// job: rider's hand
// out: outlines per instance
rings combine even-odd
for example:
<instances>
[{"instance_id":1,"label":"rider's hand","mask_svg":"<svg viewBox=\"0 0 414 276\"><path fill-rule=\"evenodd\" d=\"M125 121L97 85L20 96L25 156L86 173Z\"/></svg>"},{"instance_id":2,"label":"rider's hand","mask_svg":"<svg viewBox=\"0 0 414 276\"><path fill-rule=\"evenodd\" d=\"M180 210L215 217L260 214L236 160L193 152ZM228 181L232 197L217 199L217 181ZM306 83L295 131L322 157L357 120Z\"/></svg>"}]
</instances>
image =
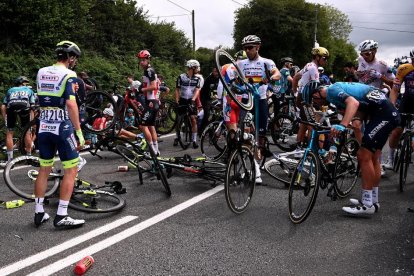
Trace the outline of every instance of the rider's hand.
<instances>
[{"instance_id":1,"label":"rider's hand","mask_svg":"<svg viewBox=\"0 0 414 276\"><path fill-rule=\"evenodd\" d=\"M374 69L371 69L369 73L371 77L377 79L381 79L382 75L382 74Z\"/></svg>"},{"instance_id":2,"label":"rider's hand","mask_svg":"<svg viewBox=\"0 0 414 276\"><path fill-rule=\"evenodd\" d=\"M76 130L75 132L79 140L79 144L82 148L85 144L85 140L83 136L82 130L80 129Z\"/></svg>"},{"instance_id":3,"label":"rider's hand","mask_svg":"<svg viewBox=\"0 0 414 276\"><path fill-rule=\"evenodd\" d=\"M334 124L336 125L332 125L331 130L331 135L335 137L336 137L344 131L346 130L346 127L344 125L340 124Z\"/></svg>"}]
</instances>

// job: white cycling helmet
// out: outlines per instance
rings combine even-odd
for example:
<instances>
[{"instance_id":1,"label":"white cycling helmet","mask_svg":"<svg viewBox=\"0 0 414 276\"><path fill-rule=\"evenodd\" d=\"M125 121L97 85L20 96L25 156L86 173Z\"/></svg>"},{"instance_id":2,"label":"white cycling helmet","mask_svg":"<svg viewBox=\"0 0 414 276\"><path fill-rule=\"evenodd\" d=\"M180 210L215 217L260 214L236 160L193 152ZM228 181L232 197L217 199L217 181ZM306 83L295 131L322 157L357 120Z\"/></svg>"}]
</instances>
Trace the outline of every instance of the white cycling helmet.
<instances>
[{"instance_id":1,"label":"white cycling helmet","mask_svg":"<svg viewBox=\"0 0 414 276\"><path fill-rule=\"evenodd\" d=\"M114 113L112 109L110 108L105 108L103 112L104 115L107 115L113 117L114 115Z\"/></svg>"},{"instance_id":2,"label":"white cycling helmet","mask_svg":"<svg viewBox=\"0 0 414 276\"><path fill-rule=\"evenodd\" d=\"M318 67L319 74L320 73L324 73L324 68L322 67Z\"/></svg>"},{"instance_id":3,"label":"white cycling helmet","mask_svg":"<svg viewBox=\"0 0 414 276\"><path fill-rule=\"evenodd\" d=\"M186 66L189 68L200 67L200 63L196 60L195 59L191 59L187 61Z\"/></svg>"},{"instance_id":4,"label":"white cycling helmet","mask_svg":"<svg viewBox=\"0 0 414 276\"><path fill-rule=\"evenodd\" d=\"M242 41L242 46L249 45L257 45L261 44L261 40L258 36L254 35L249 35L245 37L244 37Z\"/></svg>"},{"instance_id":5,"label":"white cycling helmet","mask_svg":"<svg viewBox=\"0 0 414 276\"><path fill-rule=\"evenodd\" d=\"M358 47L358 50L361 52L367 51L375 49L379 48L378 47L378 42L377 42L373 40L366 40L362 42L361 42Z\"/></svg>"}]
</instances>

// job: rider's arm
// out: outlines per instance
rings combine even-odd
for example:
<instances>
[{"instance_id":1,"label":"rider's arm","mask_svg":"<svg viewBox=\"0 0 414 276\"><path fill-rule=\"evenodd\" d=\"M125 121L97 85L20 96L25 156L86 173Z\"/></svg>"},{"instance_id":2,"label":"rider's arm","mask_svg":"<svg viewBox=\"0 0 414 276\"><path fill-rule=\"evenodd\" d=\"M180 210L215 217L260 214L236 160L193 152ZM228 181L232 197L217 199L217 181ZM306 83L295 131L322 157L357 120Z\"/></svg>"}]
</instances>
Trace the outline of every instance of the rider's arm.
<instances>
[{"instance_id":1,"label":"rider's arm","mask_svg":"<svg viewBox=\"0 0 414 276\"><path fill-rule=\"evenodd\" d=\"M345 126L345 127L349 125L352 119L355 115L358 109L359 105L359 103L354 97L350 96L345 99L345 103L346 107L344 115L342 121L341 119L341 124Z\"/></svg>"},{"instance_id":2,"label":"rider's arm","mask_svg":"<svg viewBox=\"0 0 414 276\"><path fill-rule=\"evenodd\" d=\"M394 81L394 85L392 87L389 98L392 104L395 105L396 103L396 101L398 97L398 95L400 91L400 85L395 83Z\"/></svg>"},{"instance_id":3,"label":"rider's arm","mask_svg":"<svg viewBox=\"0 0 414 276\"><path fill-rule=\"evenodd\" d=\"M78 89L78 86L76 82L77 78L75 77L70 77L67 81L63 97L66 101L65 102L69 117L74 127L75 131L80 129L79 111L77 103L75 94L77 89Z\"/></svg>"},{"instance_id":4,"label":"rider's arm","mask_svg":"<svg viewBox=\"0 0 414 276\"><path fill-rule=\"evenodd\" d=\"M272 73L271 71L272 75L270 76L270 80L272 81L275 81L280 80L281 76L280 72L275 66L272 70Z\"/></svg>"},{"instance_id":5,"label":"rider's arm","mask_svg":"<svg viewBox=\"0 0 414 276\"><path fill-rule=\"evenodd\" d=\"M196 88L194 91L194 94L192 98L192 101L196 101L197 97L198 98L200 94L200 88Z\"/></svg>"},{"instance_id":6,"label":"rider's arm","mask_svg":"<svg viewBox=\"0 0 414 276\"><path fill-rule=\"evenodd\" d=\"M301 77L302 77L302 73L299 72L295 74L292 81L292 91L295 92L296 92L298 88L298 84Z\"/></svg>"},{"instance_id":7,"label":"rider's arm","mask_svg":"<svg viewBox=\"0 0 414 276\"><path fill-rule=\"evenodd\" d=\"M1 113L3 118L5 119L6 117L6 110L7 112L6 104L2 104L1 107Z\"/></svg>"},{"instance_id":8,"label":"rider's arm","mask_svg":"<svg viewBox=\"0 0 414 276\"><path fill-rule=\"evenodd\" d=\"M175 90L175 95L176 103L180 102L179 101L180 95L180 90L181 89L177 88Z\"/></svg>"}]
</instances>

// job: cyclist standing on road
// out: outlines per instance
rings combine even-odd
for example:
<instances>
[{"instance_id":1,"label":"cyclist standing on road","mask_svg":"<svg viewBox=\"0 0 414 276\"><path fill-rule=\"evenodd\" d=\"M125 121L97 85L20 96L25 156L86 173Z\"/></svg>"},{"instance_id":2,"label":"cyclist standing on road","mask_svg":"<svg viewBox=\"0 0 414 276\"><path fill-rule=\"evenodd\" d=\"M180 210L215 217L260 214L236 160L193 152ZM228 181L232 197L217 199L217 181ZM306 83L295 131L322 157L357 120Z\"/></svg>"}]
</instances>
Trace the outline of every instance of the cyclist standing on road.
<instances>
[{"instance_id":1,"label":"cyclist standing on road","mask_svg":"<svg viewBox=\"0 0 414 276\"><path fill-rule=\"evenodd\" d=\"M1 112L5 122L7 130L6 137L6 141L7 155L8 161L13 160L13 139L14 129L16 125L17 115L20 117L21 125L20 127L22 127L29 123L33 116L33 112L30 107L35 104L35 97L34 93L32 89L26 86L29 82L28 78L24 76L19 76L15 81L15 86L9 89L4 97L3 104L1 108ZM31 138L28 134L25 138L25 145L31 145ZM1 166L6 165L2 163Z\"/></svg>"},{"instance_id":2,"label":"cyclist standing on road","mask_svg":"<svg viewBox=\"0 0 414 276\"><path fill-rule=\"evenodd\" d=\"M274 111L275 113L279 111L281 101L283 103L285 99L285 95L289 93L289 84L291 84L293 80L291 76L290 71L293 65L293 59L290 57L285 57L281 59L282 68L280 70L281 77L278 83L278 84L275 85L273 93L271 97L272 97L272 101L274 105ZM276 113L275 116L277 115Z\"/></svg>"},{"instance_id":3,"label":"cyclist standing on road","mask_svg":"<svg viewBox=\"0 0 414 276\"><path fill-rule=\"evenodd\" d=\"M312 90L307 90L310 95L305 95L305 98L312 98L317 103L321 105L326 104L326 101L333 104L340 110L344 111L343 118L339 125L332 126L331 135L336 136L343 132L350 123L357 111L361 111L369 121L366 123L363 135L361 147L357 154L359 164L361 169L362 187L362 200L350 199L350 201L354 206L341 208L346 212L354 215L365 214L373 214L379 210L379 193L378 189L381 176L381 165L379 159L381 151L387 140L390 133L400 122L400 117L398 111L380 90L374 87L359 83L338 82L330 86L321 86Z\"/></svg>"},{"instance_id":4,"label":"cyclist standing on road","mask_svg":"<svg viewBox=\"0 0 414 276\"><path fill-rule=\"evenodd\" d=\"M35 214L34 221L36 228L49 219L49 215L44 211L43 204L47 184L47 180L54 162L54 157L57 149L64 169L64 175L60 187L60 197L59 204L56 216L54 220L54 226L58 228L68 228L80 226L84 224L85 220L74 219L68 216L67 208L73 191L73 187L77 171L77 167L79 160L79 155L76 147L77 143L74 134L78 137L80 146L84 146L85 142L80 125L78 107L75 98L75 94L78 87L76 83L77 77L76 73L68 68L73 68L76 64L78 59L81 54L80 48L74 43L69 41L63 41L58 43L55 51L57 55L57 63L51 66L45 67L40 69L37 76L37 86L40 108L40 124L38 138L40 161L40 165L39 174L35 183Z\"/></svg>"},{"instance_id":5,"label":"cyclist standing on road","mask_svg":"<svg viewBox=\"0 0 414 276\"><path fill-rule=\"evenodd\" d=\"M155 127L155 123L156 115L158 111L159 107L159 99L157 98L159 86L159 82L155 70L151 67L150 62L151 54L146 50L142 50L136 55L139 59L139 63L142 69L144 69L144 74L142 78L142 84L138 91L139 93L143 93L145 97L144 111L142 112L140 129L144 134L145 137L148 142L153 148L154 152L159 155L160 154L158 146L158 138Z\"/></svg>"},{"instance_id":6,"label":"cyclist standing on road","mask_svg":"<svg viewBox=\"0 0 414 276\"><path fill-rule=\"evenodd\" d=\"M198 148L197 137L197 111L196 100L199 96L200 92L200 78L196 75L199 69L200 63L196 60L192 59L187 61L186 65L188 69L187 73L183 73L177 78L176 83L176 88L175 92L176 100L177 104L181 106L177 111L177 115L181 116L185 114L185 113L188 108L191 116L192 134L193 148ZM177 147L179 140L179 135L178 131L176 134L176 138L173 145Z\"/></svg>"},{"instance_id":7,"label":"cyclist standing on road","mask_svg":"<svg viewBox=\"0 0 414 276\"><path fill-rule=\"evenodd\" d=\"M204 113L200 128L198 131L200 135L204 129L208 124L209 123L208 121L210 114L211 105L212 99L211 97L213 93L213 91L217 91L217 88L219 80L217 68L213 67L212 71L209 75L205 80L204 84L201 88L200 95L201 104L203 108Z\"/></svg>"},{"instance_id":8,"label":"cyclist standing on road","mask_svg":"<svg viewBox=\"0 0 414 276\"><path fill-rule=\"evenodd\" d=\"M399 111L402 113L408 113L413 114L414 112L414 49L410 52L411 64L403 64L398 67L397 73L390 95L390 101L395 105L401 89L401 84L405 83L405 91L401 100ZM405 120L404 116L401 120L401 124L393 131L389 139L389 143L390 149L388 158L387 163L391 169L394 158L394 153L405 126Z\"/></svg>"}]
</instances>

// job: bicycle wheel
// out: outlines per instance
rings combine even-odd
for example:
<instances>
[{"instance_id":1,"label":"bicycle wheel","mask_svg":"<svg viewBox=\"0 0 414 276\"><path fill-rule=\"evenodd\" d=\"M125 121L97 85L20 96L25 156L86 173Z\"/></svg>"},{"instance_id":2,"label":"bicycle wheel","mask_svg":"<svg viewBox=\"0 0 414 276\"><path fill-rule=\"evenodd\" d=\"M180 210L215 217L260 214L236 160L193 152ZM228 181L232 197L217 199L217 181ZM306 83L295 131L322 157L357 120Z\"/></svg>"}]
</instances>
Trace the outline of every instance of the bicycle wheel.
<instances>
[{"instance_id":1,"label":"bicycle wheel","mask_svg":"<svg viewBox=\"0 0 414 276\"><path fill-rule=\"evenodd\" d=\"M13 148L12 148L14 152L20 152L20 144L21 146L20 140L21 142L20 138L22 134L22 130L20 126L20 119L17 119L16 125L14 129L13 138ZM6 127L2 127L0 131L0 149L5 155L7 151L6 144L6 137L7 131ZM7 156L5 156L5 160L7 160Z\"/></svg>"},{"instance_id":2,"label":"bicycle wheel","mask_svg":"<svg viewBox=\"0 0 414 276\"><path fill-rule=\"evenodd\" d=\"M34 200L35 197L34 192L34 183L38 175L38 171L40 167L40 161L38 157L32 156L20 156L10 161L5 168L3 174L6 184L12 192L21 197L30 200ZM60 179L62 176L58 168L52 168L52 172L47 180L47 185L45 197L49 197L53 195L57 190L59 186Z\"/></svg>"},{"instance_id":3,"label":"bicycle wheel","mask_svg":"<svg viewBox=\"0 0 414 276\"><path fill-rule=\"evenodd\" d=\"M118 211L125 207L126 203L125 199L123 197L119 196L113 192L98 189L88 188L83 188L75 187L68 206L69 207L75 210L84 212L89 213L105 213Z\"/></svg>"},{"instance_id":4,"label":"bicycle wheel","mask_svg":"<svg viewBox=\"0 0 414 276\"><path fill-rule=\"evenodd\" d=\"M233 213L240 214L246 210L251 201L254 191L256 174L253 154L248 147L242 146L241 148L233 151L230 155L227 165L224 187L226 201L228 206Z\"/></svg>"},{"instance_id":5,"label":"bicycle wheel","mask_svg":"<svg viewBox=\"0 0 414 276\"><path fill-rule=\"evenodd\" d=\"M157 156L151 146L148 147L148 148L150 155L152 159L153 168L158 177L161 181L165 189L168 196L171 196L171 190L168 181L166 177L163 169L157 158Z\"/></svg>"},{"instance_id":6,"label":"bicycle wheel","mask_svg":"<svg viewBox=\"0 0 414 276\"><path fill-rule=\"evenodd\" d=\"M227 129L223 121L217 121L209 124L203 132L200 140L201 152L203 156L210 160L218 160L223 156L225 152L227 147L226 142L227 133Z\"/></svg>"},{"instance_id":7,"label":"bicycle wheel","mask_svg":"<svg viewBox=\"0 0 414 276\"><path fill-rule=\"evenodd\" d=\"M401 154L402 142L402 137L401 137L396 150L394 156L393 168L394 172L398 172L399 171L401 159L400 158Z\"/></svg>"},{"instance_id":8,"label":"bicycle wheel","mask_svg":"<svg viewBox=\"0 0 414 276\"><path fill-rule=\"evenodd\" d=\"M182 148L184 150L188 148L192 141L192 131L190 119L188 116L180 116L177 126L179 135L179 143Z\"/></svg>"},{"instance_id":9,"label":"bicycle wheel","mask_svg":"<svg viewBox=\"0 0 414 276\"><path fill-rule=\"evenodd\" d=\"M285 186L288 187L290 182L291 177L295 169L296 164L300 160L296 160L292 159L292 162L285 162L274 159L271 159L264 164L264 168L267 173L272 177L277 180L283 182L281 183L285 183Z\"/></svg>"},{"instance_id":10,"label":"bicycle wheel","mask_svg":"<svg viewBox=\"0 0 414 276\"><path fill-rule=\"evenodd\" d=\"M357 181L359 174L359 167L357 159L356 154L359 148L359 142L355 139L349 139L342 148L338 151L333 175L334 183L334 189L337 195L341 198L348 196L354 187Z\"/></svg>"},{"instance_id":11,"label":"bicycle wheel","mask_svg":"<svg viewBox=\"0 0 414 276\"><path fill-rule=\"evenodd\" d=\"M81 126L83 130L89 132L97 134L106 132L113 127L117 120L118 116L118 112L116 103L112 96L105 92L101 91L94 91L88 94L87 94L85 99L79 108L81 116ZM114 116L112 120L107 122L105 126L101 129L94 129L93 126L95 119L102 117L104 109L109 106L113 106Z\"/></svg>"},{"instance_id":12,"label":"bicycle wheel","mask_svg":"<svg viewBox=\"0 0 414 276\"><path fill-rule=\"evenodd\" d=\"M279 114L271 121L269 126L273 142L283 151L290 151L294 150L297 146L297 142L296 140L298 128L296 121L291 116L283 114Z\"/></svg>"},{"instance_id":13,"label":"bicycle wheel","mask_svg":"<svg viewBox=\"0 0 414 276\"><path fill-rule=\"evenodd\" d=\"M244 79L244 75L234 59L226 51L222 49L218 49L215 54L216 67L219 73L219 77L224 89L227 93L236 103L238 105L244 110L250 111L253 107L252 91L250 91L249 85L247 85ZM234 68L233 72L235 77L230 81L236 84L249 91L248 96L247 102L243 103L240 99L237 98L236 94L232 90L229 80L225 80L224 76L222 74L223 65L224 66L229 64Z\"/></svg>"},{"instance_id":14,"label":"bicycle wheel","mask_svg":"<svg viewBox=\"0 0 414 276\"><path fill-rule=\"evenodd\" d=\"M174 130L175 129L176 121L176 116L175 109L176 103L172 101L168 100L161 100L161 103L160 108L157 113L155 124L156 129L157 133L162 135L167 134Z\"/></svg>"},{"instance_id":15,"label":"bicycle wheel","mask_svg":"<svg viewBox=\"0 0 414 276\"><path fill-rule=\"evenodd\" d=\"M19 152L23 155L25 155L29 153L32 155L38 155L38 154L37 131L39 126L39 120L37 119L33 119L32 121L23 128L20 138L19 148Z\"/></svg>"},{"instance_id":16,"label":"bicycle wheel","mask_svg":"<svg viewBox=\"0 0 414 276\"><path fill-rule=\"evenodd\" d=\"M408 170L409 165L411 160L411 140L409 135L405 134L402 147L401 150L400 160L399 181L399 186L400 192L404 192L404 187L405 187Z\"/></svg>"},{"instance_id":17,"label":"bicycle wheel","mask_svg":"<svg viewBox=\"0 0 414 276\"><path fill-rule=\"evenodd\" d=\"M320 165L317 158L314 153L309 151L298 164L292 176L289 188L289 216L292 222L296 224L300 223L306 220L313 208L318 193L320 178Z\"/></svg>"}]
</instances>

